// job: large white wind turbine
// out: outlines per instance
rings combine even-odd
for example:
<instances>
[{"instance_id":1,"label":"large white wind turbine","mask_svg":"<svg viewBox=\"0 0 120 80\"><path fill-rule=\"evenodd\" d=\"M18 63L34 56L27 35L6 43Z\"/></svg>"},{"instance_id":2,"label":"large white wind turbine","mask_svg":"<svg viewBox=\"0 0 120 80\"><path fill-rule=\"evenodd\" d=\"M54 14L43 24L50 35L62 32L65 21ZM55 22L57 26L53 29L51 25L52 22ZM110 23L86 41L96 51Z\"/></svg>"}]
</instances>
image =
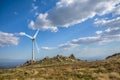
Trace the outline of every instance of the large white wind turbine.
<instances>
[{"instance_id":1,"label":"large white wind turbine","mask_svg":"<svg viewBox=\"0 0 120 80\"><path fill-rule=\"evenodd\" d=\"M37 44L35 40L36 40L36 36L38 35L39 30L37 30L35 34L33 35L35 36L31 36L27 34L24 32L20 32L20 35L25 36L31 39L32 41L32 61L35 61L34 56L34 46L35 44L39 54L39 49Z\"/></svg>"}]
</instances>

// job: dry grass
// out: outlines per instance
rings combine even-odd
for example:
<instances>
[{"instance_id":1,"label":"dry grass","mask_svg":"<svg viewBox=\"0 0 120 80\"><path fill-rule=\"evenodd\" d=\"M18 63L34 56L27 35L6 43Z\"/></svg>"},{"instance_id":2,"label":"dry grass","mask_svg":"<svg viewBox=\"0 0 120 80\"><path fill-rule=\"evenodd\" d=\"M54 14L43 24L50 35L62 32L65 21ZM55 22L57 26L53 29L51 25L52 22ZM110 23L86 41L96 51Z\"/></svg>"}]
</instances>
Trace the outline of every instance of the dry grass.
<instances>
[{"instance_id":1,"label":"dry grass","mask_svg":"<svg viewBox=\"0 0 120 80\"><path fill-rule=\"evenodd\" d=\"M0 80L120 80L120 57L115 58L108 60L95 61L91 62L83 61L78 61L80 60L64 57L61 56L59 59L55 57L53 58L48 58L42 61L34 63L30 65L24 65L13 69L5 70L0 70Z\"/></svg>"}]
</instances>

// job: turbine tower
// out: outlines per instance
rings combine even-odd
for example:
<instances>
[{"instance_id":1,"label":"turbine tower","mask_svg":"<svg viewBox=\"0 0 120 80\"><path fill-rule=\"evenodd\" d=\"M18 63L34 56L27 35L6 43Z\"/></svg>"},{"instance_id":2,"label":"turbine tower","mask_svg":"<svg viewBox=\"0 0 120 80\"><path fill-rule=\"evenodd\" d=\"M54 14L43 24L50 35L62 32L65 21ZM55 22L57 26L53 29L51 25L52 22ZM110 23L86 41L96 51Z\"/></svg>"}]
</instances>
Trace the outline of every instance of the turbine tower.
<instances>
[{"instance_id":1,"label":"turbine tower","mask_svg":"<svg viewBox=\"0 0 120 80\"><path fill-rule=\"evenodd\" d=\"M39 31L38 29L35 34L33 35L35 36L31 36L27 34L24 32L20 32L20 35L25 36L31 39L32 41L32 62L35 61L34 56L34 46L35 44L39 54L39 49L37 44L36 41L35 41Z\"/></svg>"}]
</instances>

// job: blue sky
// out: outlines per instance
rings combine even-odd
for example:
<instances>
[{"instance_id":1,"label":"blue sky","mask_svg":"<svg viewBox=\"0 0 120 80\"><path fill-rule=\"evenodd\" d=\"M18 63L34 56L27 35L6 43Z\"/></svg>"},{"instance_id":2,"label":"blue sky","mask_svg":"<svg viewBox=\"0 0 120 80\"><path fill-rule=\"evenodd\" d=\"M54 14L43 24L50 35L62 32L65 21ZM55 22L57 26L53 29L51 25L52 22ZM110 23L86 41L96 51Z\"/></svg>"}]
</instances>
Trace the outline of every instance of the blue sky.
<instances>
[{"instance_id":1,"label":"blue sky","mask_svg":"<svg viewBox=\"0 0 120 80\"><path fill-rule=\"evenodd\" d=\"M34 34L38 28L40 30L38 35L37 36L36 41L39 47L40 51L40 53L38 53L36 47L35 50L35 57L36 59L40 59L46 56L52 57L58 54L68 56L73 53L77 58L86 59L102 59L109 55L119 52L120 52L120 25L119 27L120 21L120 0L97 0L93 2L93 0L0 0L0 54L0 59L31 59L31 53L32 41L28 38L26 36L22 36L18 33L23 32L31 36L35 35Z\"/></svg>"}]
</instances>

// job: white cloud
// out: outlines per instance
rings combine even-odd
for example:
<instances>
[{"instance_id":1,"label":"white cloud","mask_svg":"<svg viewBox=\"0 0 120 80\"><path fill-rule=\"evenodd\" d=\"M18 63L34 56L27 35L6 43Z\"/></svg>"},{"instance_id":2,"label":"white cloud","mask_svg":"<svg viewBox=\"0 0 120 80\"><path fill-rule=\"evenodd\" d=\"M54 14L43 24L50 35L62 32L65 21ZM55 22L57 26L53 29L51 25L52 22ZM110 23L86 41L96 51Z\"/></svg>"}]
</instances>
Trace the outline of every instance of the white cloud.
<instances>
[{"instance_id":1,"label":"white cloud","mask_svg":"<svg viewBox=\"0 0 120 80\"><path fill-rule=\"evenodd\" d=\"M46 30L57 31L58 29L58 27L69 27L76 24L80 23L88 19L92 18L97 15L100 16L111 13L114 14L115 14L115 11L118 11L119 7L117 6L120 2L120 0L94 0L96 1L90 0L59 0L61 1L57 2L55 7L51 9L47 12L43 14L41 12L35 21L31 21L29 25L30 28L35 29ZM101 43L109 42L114 41L118 39L119 40L116 36L119 36L119 29L115 29L114 27L120 27L119 25L120 21L120 17L117 17L117 18L109 20L110 19L106 18L101 20L100 21L97 17L94 24L98 26L102 26L103 27L110 28L104 31L96 31L97 35L98 36L86 37L75 39L72 40L72 41L59 45L58 48L65 48L63 49L73 48L79 45ZM112 34L114 35L111 35Z\"/></svg>"},{"instance_id":2,"label":"white cloud","mask_svg":"<svg viewBox=\"0 0 120 80\"><path fill-rule=\"evenodd\" d=\"M62 44L59 45L58 48L65 49L70 49L75 47L79 45L83 45L94 44L101 44L110 42L115 41L120 41L120 26L119 25L120 21L120 17L118 17L113 19L108 20L110 19L106 19L98 20L100 19L95 20L95 23L93 24L97 24L95 25L100 26L104 28L106 27L107 29L103 31L96 31L97 35L98 36L86 37L75 39L73 39L73 40L66 43Z\"/></svg>"},{"instance_id":3,"label":"white cloud","mask_svg":"<svg viewBox=\"0 0 120 80\"><path fill-rule=\"evenodd\" d=\"M70 43L66 43L64 44L60 44L58 47L58 48L63 49L69 49L73 48L77 46L78 45Z\"/></svg>"},{"instance_id":4,"label":"white cloud","mask_svg":"<svg viewBox=\"0 0 120 80\"><path fill-rule=\"evenodd\" d=\"M93 24L97 24L95 25L100 26L104 28L106 27L107 29L103 31L96 31L97 36L87 37L80 38L74 39L73 40L63 44L61 44L57 47L59 48L66 49L70 49L75 47L79 45L83 45L94 44L101 44L110 42L115 41L120 41L120 29L119 22L120 24L120 19L119 17L112 19L111 20L107 19L98 20L100 19L95 20L95 23Z\"/></svg>"},{"instance_id":5,"label":"white cloud","mask_svg":"<svg viewBox=\"0 0 120 80\"><path fill-rule=\"evenodd\" d=\"M35 10L39 7L37 6L33 3L32 5L32 9Z\"/></svg>"},{"instance_id":6,"label":"white cloud","mask_svg":"<svg viewBox=\"0 0 120 80\"><path fill-rule=\"evenodd\" d=\"M113 19L105 19L99 20L99 19L94 22L95 25L105 28L108 28L105 30L100 32L103 32L97 35L101 35L101 37L105 37L106 38L110 41L120 41L120 24L119 26L120 22L120 17L117 17ZM99 32L101 31L96 31L96 33Z\"/></svg>"},{"instance_id":7,"label":"white cloud","mask_svg":"<svg viewBox=\"0 0 120 80\"><path fill-rule=\"evenodd\" d=\"M31 11L34 11L38 9L38 6L35 5L35 3L32 3L32 7Z\"/></svg>"},{"instance_id":8,"label":"white cloud","mask_svg":"<svg viewBox=\"0 0 120 80\"><path fill-rule=\"evenodd\" d=\"M48 14L47 13L45 14L39 14L39 16L37 18L36 22L32 21L29 23L29 27L33 29L47 30L50 30L56 32L57 31L57 27L56 27L50 24L52 23L50 21L46 19Z\"/></svg>"},{"instance_id":9,"label":"white cloud","mask_svg":"<svg viewBox=\"0 0 120 80\"><path fill-rule=\"evenodd\" d=\"M116 17L118 18L110 19L106 19L108 20L104 19L95 21L94 23L95 25L105 28L103 27L107 28L104 32L103 30L101 35L104 36L108 36L119 35L120 33L120 17ZM97 32L98 32L98 31L97 30Z\"/></svg>"},{"instance_id":10,"label":"white cloud","mask_svg":"<svg viewBox=\"0 0 120 80\"><path fill-rule=\"evenodd\" d=\"M98 35L104 32L102 31L96 31L96 35L97 33Z\"/></svg>"},{"instance_id":11,"label":"white cloud","mask_svg":"<svg viewBox=\"0 0 120 80\"><path fill-rule=\"evenodd\" d=\"M55 47L42 47L40 48L44 50L48 50L61 49L68 50L73 48L77 46L77 44L67 43L63 44L61 44Z\"/></svg>"},{"instance_id":12,"label":"white cloud","mask_svg":"<svg viewBox=\"0 0 120 80\"><path fill-rule=\"evenodd\" d=\"M107 39L107 42L118 41L120 41L120 28L109 28L104 31L102 31L102 33L100 35L101 37Z\"/></svg>"},{"instance_id":13,"label":"white cloud","mask_svg":"<svg viewBox=\"0 0 120 80\"><path fill-rule=\"evenodd\" d=\"M80 23L90 18L92 18L96 15L100 15L99 16L110 13L115 9L116 9L116 5L120 2L120 0L94 0L96 1L90 0L59 0L61 1L57 2L55 7L51 9L47 12L43 14L40 13L36 20L31 22L34 22L34 26L32 25L30 25L31 23L30 21L29 28L30 26L32 29L36 29L38 28L42 30L46 30L57 31L58 27L69 27L76 24Z\"/></svg>"},{"instance_id":14,"label":"white cloud","mask_svg":"<svg viewBox=\"0 0 120 80\"><path fill-rule=\"evenodd\" d=\"M107 37L101 36L93 36L91 37L86 37L75 39L74 39L70 42L73 44L83 45L94 44L101 44L112 41Z\"/></svg>"},{"instance_id":15,"label":"white cloud","mask_svg":"<svg viewBox=\"0 0 120 80\"><path fill-rule=\"evenodd\" d=\"M101 45L101 44L110 42L115 41L120 41L120 34L116 34L118 35L108 35L110 36L106 35L101 35L89 37L85 37L76 39L74 39L68 43L65 43L58 46L59 49L70 49L74 48L78 46L85 45L93 44L97 44Z\"/></svg>"},{"instance_id":16,"label":"white cloud","mask_svg":"<svg viewBox=\"0 0 120 80\"><path fill-rule=\"evenodd\" d=\"M38 16L38 8L39 8L35 3L38 1L34 0L33 1L33 2L31 6L32 8L31 9L31 13L35 15L33 15L34 17Z\"/></svg>"},{"instance_id":17,"label":"white cloud","mask_svg":"<svg viewBox=\"0 0 120 80\"><path fill-rule=\"evenodd\" d=\"M56 48L54 47L40 47L44 50L54 50Z\"/></svg>"},{"instance_id":18,"label":"white cloud","mask_svg":"<svg viewBox=\"0 0 120 80\"><path fill-rule=\"evenodd\" d=\"M75 39L72 40L71 43L76 44L90 44L97 43L104 40L102 37L98 36L96 37L87 37Z\"/></svg>"},{"instance_id":19,"label":"white cloud","mask_svg":"<svg viewBox=\"0 0 120 80\"><path fill-rule=\"evenodd\" d=\"M109 36L116 35L120 34L120 28L113 28L111 29L109 28L105 30L103 34L104 35L105 35Z\"/></svg>"},{"instance_id":20,"label":"white cloud","mask_svg":"<svg viewBox=\"0 0 120 80\"><path fill-rule=\"evenodd\" d=\"M60 44L58 47L60 49L72 49L80 45L84 45L95 44L101 44L106 42L110 42L111 41L108 37L94 36L92 37L86 37L75 39L74 38L71 42L70 40L69 43Z\"/></svg>"},{"instance_id":21,"label":"white cloud","mask_svg":"<svg viewBox=\"0 0 120 80\"><path fill-rule=\"evenodd\" d=\"M0 47L2 47L12 45L17 45L18 43L19 38L17 37L15 37L15 35L11 33L7 33L3 32L0 31Z\"/></svg>"},{"instance_id":22,"label":"white cloud","mask_svg":"<svg viewBox=\"0 0 120 80\"><path fill-rule=\"evenodd\" d=\"M115 28L117 29L107 30L103 32L103 30L100 36L98 33L98 36L86 37L74 39L73 40L63 44L57 45L59 46L53 49L58 49L56 48L61 49L70 50L78 46L83 45L96 44L101 44L110 42L115 41L120 41L120 29L119 29ZM48 50L52 48L48 47L44 47L46 48L43 48L47 50L48 48Z\"/></svg>"},{"instance_id":23,"label":"white cloud","mask_svg":"<svg viewBox=\"0 0 120 80\"><path fill-rule=\"evenodd\" d=\"M109 19L105 20L107 19L96 20L94 23L96 26L105 27L111 28L118 27L120 28L119 23L120 25L120 17L118 17L113 19L107 20Z\"/></svg>"}]
</instances>

